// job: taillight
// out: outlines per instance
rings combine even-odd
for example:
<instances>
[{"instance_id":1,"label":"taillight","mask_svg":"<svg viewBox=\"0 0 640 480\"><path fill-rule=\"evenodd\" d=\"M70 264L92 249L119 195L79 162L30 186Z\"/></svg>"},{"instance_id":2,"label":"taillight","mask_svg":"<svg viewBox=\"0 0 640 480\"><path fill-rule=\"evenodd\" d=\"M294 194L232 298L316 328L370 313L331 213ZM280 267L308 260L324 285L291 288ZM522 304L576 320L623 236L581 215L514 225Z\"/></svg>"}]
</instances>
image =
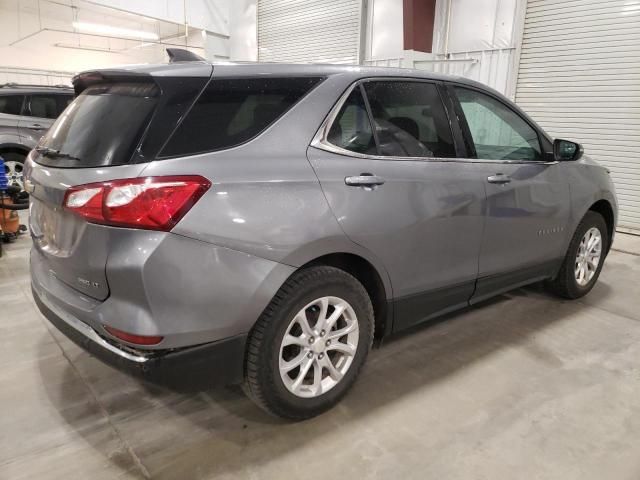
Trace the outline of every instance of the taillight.
<instances>
[{"instance_id":1,"label":"taillight","mask_svg":"<svg viewBox=\"0 0 640 480\"><path fill-rule=\"evenodd\" d=\"M207 179L199 176L168 176L166 177L151 177L115 180L107 182L87 184L69 188L65 194L64 203L65 208L85 218L88 222L121 227L168 231L172 229L206 191L210 188L211 184Z\"/></svg>"},{"instance_id":2,"label":"taillight","mask_svg":"<svg viewBox=\"0 0 640 480\"><path fill-rule=\"evenodd\" d=\"M117 329L116 328L104 325L105 330L110 334L115 337L126 342L139 345L157 345L163 340L164 336L146 336L134 334Z\"/></svg>"}]
</instances>

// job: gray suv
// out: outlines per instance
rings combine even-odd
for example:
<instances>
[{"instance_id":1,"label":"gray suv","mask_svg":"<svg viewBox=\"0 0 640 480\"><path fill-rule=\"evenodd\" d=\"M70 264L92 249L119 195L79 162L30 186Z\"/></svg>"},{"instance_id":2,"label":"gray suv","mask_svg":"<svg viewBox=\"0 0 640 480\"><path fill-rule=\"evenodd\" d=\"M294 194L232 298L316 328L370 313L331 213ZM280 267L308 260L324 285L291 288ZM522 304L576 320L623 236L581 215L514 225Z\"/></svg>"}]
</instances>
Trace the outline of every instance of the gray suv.
<instances>
[{"instance_id":1,"label":"gray suv","mask_svg":"<svg viewBox=\"0 0 640 480\"><path fill-rule=\"evenodd\" d=\"M60 86L52 87L29 85L20 85L11 83L0 85L0 157L4 158L5 168L9 184L23 189L23 165L27 155L58 116L73 100L73 91L72 87Z\"/></svg>"},{"instance_id":2,"label":"gray suv","mask_svg":"<svg viewBox=\"0 0 640 480\"><path fill-rule=\"evenodd\" d=\"M85 72L73 79L77 96L29 156L26 170L31 198L31 268L33 295L41 311L58 329L99 358L152 380L172 384L203 377L210 383L243 383L246 393L268 412L291 419L309 418L333 406L353 384L375 340L526 284L545 280L552 291L568 299L584 296L595 284L613 239L617 215L616 196L607 170L583 154L579 144L550 138L534 121L508 99L476 82L419 71L341 66L253 64L212 65L204 62L180 62L171 64Z\"/></svg>"}]
</instances>

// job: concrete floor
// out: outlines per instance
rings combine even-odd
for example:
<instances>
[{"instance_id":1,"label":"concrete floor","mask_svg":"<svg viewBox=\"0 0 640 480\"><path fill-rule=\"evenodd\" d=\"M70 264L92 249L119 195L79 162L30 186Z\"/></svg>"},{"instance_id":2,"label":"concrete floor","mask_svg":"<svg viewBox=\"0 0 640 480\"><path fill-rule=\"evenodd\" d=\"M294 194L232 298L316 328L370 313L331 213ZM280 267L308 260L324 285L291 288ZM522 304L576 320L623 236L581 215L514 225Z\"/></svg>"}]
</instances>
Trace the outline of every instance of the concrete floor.
<instances>
[{"instance_id":1,"label":"concrete floor","mask_svg":"<svg viewBox=\"0 0 640 480\"><path fill-rule=\"evenodd\" d=\"M30 294L27 261L30 240L25 237L8 247L0 266L0 479L229 478L270 478L509 479L640 479L640 237L618 236L616 250L608 257L599 284L585 300L570 302L550 297L538 287L525 288L394 339L373 352L361 378L347 398L333 411L311 421L291 425L269 417L252 405L235 387L194 394L182 394L144 385L96 361L60 335L37 313Z\"/></svg>"}]
</instances>

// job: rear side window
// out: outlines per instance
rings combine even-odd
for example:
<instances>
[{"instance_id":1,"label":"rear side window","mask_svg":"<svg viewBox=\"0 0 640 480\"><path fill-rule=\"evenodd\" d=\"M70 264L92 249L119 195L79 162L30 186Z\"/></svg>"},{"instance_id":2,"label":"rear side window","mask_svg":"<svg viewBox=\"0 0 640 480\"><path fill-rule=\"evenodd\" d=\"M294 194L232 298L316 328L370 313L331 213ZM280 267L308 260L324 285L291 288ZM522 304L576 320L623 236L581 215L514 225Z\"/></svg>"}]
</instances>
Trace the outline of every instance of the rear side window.
<instances>
[{"instance_id":1,"label":"rear side window","mask_svg":"<svg viewBox=\"0 0 640 480\"><path fill-rule=\"evenodd\" d=\"M363 97L360 88L356 87L351 93L341 108L327 136L327 141L334 145L347 150L359 153L373 155L377 155L377 149L370 122Z\"/></svg>"},{"instance_id":2,"label":"rear side window","mask_svg":"<svg viewBox=\"0 0 640 480\"><path fill-rule=\"evenodd\" d=\"M54 119L60 114L56 97L56 95L31 95L29 103L29 116L41 118Z\"/></svg>"},{"instance_id":3,"label":"rear side window","mask_svg":"<svg viewBox=\"0 0 640 480\"><path fill-rule=\"evenodd\" d=\"M160 157L170 157L194 154L224 149L239 145L255 137L280 117L303 96L319 83L320 78L300 77L298 78L235 78L212 80L173 135L161 153Z\"/></svg>"},{"instance_id":4,"label":"rear side window","mask_svg":"<svg viewBox=\"0 0 640 480\"><path fill-rule=\"evenodd\" d=\"M64 167L93 167L125 164L129 161L140 140L158 101L159 89L154 83L116 83L91 86L82 92L62 113L46 134L39 146L46 147L46 152L39 156L36 161L41 164Z\"/></svg>"},{"instance_id":5,"label":"rear side window","mask_svg":"<svg viewBox=\"0 0 640 480\"><path fill-rule=\"evenodd\" d=\"M56 117L60 115L73 100L75 98L71 95L56 95L57 114Z\"/></svg>"},{"instance_id":6,"label":"rear side window","mask_svg":"<svg viewBox=\"0 0 640 480\"><path fill-rule=\"evenodd\" d=\"M432 83L403 81L376 81L363 83L371 109L379 143L380 154L386 156L409 157L456 157L450 125L436 85Z\"/></svg>"},{"instance_id":7,"label":"rear side window","mask_svg":"<svg viewBox=\"0 0 640 480\"><path fill-rule=\"evenodd\" d=\"M0 97L0 114L19 115L21 112L24 97L21 95L4 95Z\"/></svg>"}]
</instances>

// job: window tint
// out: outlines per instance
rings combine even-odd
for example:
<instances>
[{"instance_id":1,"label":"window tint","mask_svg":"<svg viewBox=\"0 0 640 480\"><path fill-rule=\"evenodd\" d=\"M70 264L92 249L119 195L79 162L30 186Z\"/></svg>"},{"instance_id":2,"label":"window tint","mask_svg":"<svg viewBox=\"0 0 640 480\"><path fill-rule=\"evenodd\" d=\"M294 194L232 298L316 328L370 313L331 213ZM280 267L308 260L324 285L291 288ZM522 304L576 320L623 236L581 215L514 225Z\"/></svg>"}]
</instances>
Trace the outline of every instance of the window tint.
<instances>
[{"instance_id":1,"label":"window tint","mask_svg":"<svg viewBox=\"0 0 640 480\"><path fill-rule=\"evenodd\" d=\"M351 93L341 108L327 136L327 140L332 144L350 151L366 154L377 155L377 149L373 135L369 118L360 88L356 87Z\"/></svg>"},{"instance_id":2,"label":"window tint","mask_svg":"<svg viewBox=\"0 0 640 480\"><path fill-rule=\"evenodd\" d=\"M455 90L465 116L476 150L477 158L497 160L542 160L540 143L537 133L525 120L501 102L485 94L472 90L456 87Z\"/></svg>"},{"instance_id":3,"label":"window tint","mask_svg":"<svg viewBox=\"0 0 640 480\"><path fill-rule=\"evenodd\" d=\"M420 82L388 81L384 82L368 82L364 84L376 128L381 155L407 157L455 157L455 151L450 126L442 102L435 84Z\"/></svg>"},{"instance_id":4,"label":"window tint","mask_svg":"<svg viewBox=\"0 0 640 480\"><path fill-rule=\"evenodd\" d=\"M31 95L29 104L30 116L41 118L55 119L58 115L58 106L56 96L52 95Z\"/></svg>"},{"instance_id":5,"label":"window tint","mask_svg":"<svg viewBox=\"0 0 640 480\"><path fill-rule=\"evenodd\" d=\"M20 115L24 96L18 95L5 95L0 97L0 113L14 115Z\"/></svg>"},{"instance_id":6,"label":"window tint","mask_svg":"<svg viewBox=\"0 0 640 480\"><path fill-rule=\"evenodd\" d=\"M282 115L305 94L320 81L320 78L301 77L303 78L241 78L212 80L164 148L160 156L166 157L192 154L229 148L245 142L258 135Z\"/></svg>"},{"instance_id":7,"label":"window tint","mask_svg":"<svg viewBox=\"0 0 640 480\"><path fill-rule=\"evenodd\" d=\"M55 166L74 167L85 167L119 165L129 162L134 151L138 144L158 101L159 90L155 84L147 83L115 83L92 86L83 91L58 118L43 138L41 145L57 152L61 155L46 154L36 158L38 163Z\"/></svg>"},{"instance_id":8,"label":"window tint","mask_svg":"<svg viewBox=\"0 0 640 480\"><path fill-rule=\"evenodd\" d=\"M60 115L65 109L73 100L73 96L71 95L56 95L57 111L57 115L56 117Z\"/></svg>"}]
</instances>

